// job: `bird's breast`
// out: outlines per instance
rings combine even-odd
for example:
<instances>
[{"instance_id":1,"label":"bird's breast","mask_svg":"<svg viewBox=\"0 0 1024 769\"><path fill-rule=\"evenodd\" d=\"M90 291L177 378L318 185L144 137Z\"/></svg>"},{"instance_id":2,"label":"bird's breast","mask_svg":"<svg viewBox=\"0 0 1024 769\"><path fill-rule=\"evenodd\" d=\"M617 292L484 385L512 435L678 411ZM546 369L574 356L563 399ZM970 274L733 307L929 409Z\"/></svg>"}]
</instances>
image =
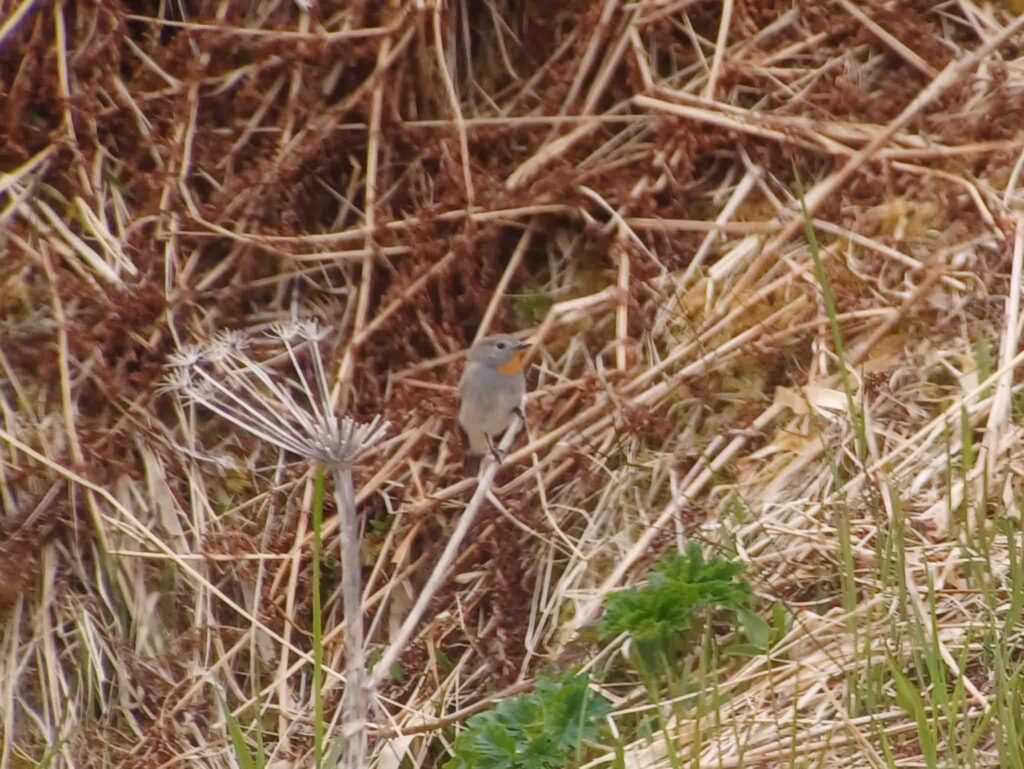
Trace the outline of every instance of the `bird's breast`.
<instances>
[{"instance_id":1,"label":"bird's breast","mask_svg":"<svg viewBox=\"0 0 1024 769\"><path fill-rule=\"evenodd\" d=\"M525 379L520 375L504 375L493 369L478 368L474 370L467 370L460 387L461 400L459 414L459 421L463 428L470 433L477 431L495 435L505 430L511 422L514 409L519 406L525 393Z\"/></svg>"}]
</instances>

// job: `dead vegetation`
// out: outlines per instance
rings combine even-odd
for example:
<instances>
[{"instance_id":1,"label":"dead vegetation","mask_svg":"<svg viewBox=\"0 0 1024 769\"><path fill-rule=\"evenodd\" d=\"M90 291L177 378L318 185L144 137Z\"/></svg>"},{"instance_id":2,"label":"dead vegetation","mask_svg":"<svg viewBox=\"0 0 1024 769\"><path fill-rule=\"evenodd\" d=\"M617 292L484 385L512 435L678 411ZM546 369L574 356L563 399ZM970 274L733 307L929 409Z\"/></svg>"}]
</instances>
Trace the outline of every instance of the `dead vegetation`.
<instances>
[{"instance_id":1,"label":"dead vegetation","mask_svg":"<svg viewBox=\"0 0 1024 769\"><path fill-rule=\"evenodd\" d=\"M726 668L719 691L739 693L710 721L675 724L679 740L710 766L767 765L799 755L825 766L879 766L881 733L909 763L920 755L910 715L849 713L847 690L886 643L919 622L969 696L964 723L981 724L995 708L991 664L977 634L1010 611L1009 536L997 524L1019 518L1018 394L1024 146L1024 23L1001 6L965 0L486 1L394 3L194 0L0 0L0 613L0 769L51 759L63 766L232 765L219 695L246 724L262 723L272 761L309 760L309 469L201 413L183 413L159 388L168 355L183 343L308 315L333 328L337 410L362 420L381 413L395 426L386 443L357 470L370 656L400 625L470 494L452 421L461 350L488 330L518 330L535 342L527 430L499 473L496 500L473 526L446 584L375 706L377 765L439 766L447 718L560 661L607 591L642 580L653 558L690 536L736 548L764 597L785 601L793 628L772 654ZM850 408L797 197L801 184L824 251L857 415ZM341 615L336 563L327 562L327 712L340 707ZM905 598L878 576L881 543L898 523L906 540ZM843 607L840 527L848 527L858 604ZM640 739L625 746L627 766L669 766L664 752ZM985 538L991 606L976 597L977 537ZM994 735L981 732L973 766L998 766ZM332 516L326 553L339 552ZM852 646L851 622L871 632Z\"/></svg>"}]
</instances>

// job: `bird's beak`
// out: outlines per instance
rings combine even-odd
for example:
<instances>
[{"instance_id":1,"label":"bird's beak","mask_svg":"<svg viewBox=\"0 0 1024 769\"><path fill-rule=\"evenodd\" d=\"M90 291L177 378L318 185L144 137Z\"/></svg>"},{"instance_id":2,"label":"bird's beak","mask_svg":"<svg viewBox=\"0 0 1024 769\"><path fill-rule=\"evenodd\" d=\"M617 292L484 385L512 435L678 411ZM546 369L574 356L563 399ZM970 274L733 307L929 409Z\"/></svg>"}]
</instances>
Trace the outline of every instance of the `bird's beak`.
<instances>
[{"instance_id":1,"label":"bird's beak","mask_svg":"<svg viewBox=\"0 0 1024 769\"><path fill-rule=\"evenodd\" d=\"M517 350L523 350L528 349L532 346L527 342L518 342L515 348Z\"/></svg>"}]
</instances>

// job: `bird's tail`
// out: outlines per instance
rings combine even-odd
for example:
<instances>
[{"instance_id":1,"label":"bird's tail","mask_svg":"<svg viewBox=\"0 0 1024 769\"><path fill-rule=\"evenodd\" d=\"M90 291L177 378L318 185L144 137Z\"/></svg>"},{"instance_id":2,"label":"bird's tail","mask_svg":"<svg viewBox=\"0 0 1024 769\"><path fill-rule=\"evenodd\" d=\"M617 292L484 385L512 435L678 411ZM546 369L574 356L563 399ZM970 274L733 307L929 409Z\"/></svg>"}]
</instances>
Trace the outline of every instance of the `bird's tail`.
<instances>
[{"instance_id":1,"label":"bird's tail","mask_svg":"<svg viewBox=\"0 0 1024 769\"><path fill-rule=\"evenodd\" d=\"M473 454L466 452L464 459L464 472L467 477L475 477L479 472L483 455Z\"/></svg>"},{"instance_id":2,"label":"bird's tail","mask_svg":"<svg viewBox=\"0 0 1024 769\"><path fill-rule=\"evenodd\" d=\"M464 472L466 476L471 477L478 475L484 453L487 445L486 436L482 433L474 431L472 435L460 424L459 429L463 441L464 451Z\"/></svg>"}]
</instances>

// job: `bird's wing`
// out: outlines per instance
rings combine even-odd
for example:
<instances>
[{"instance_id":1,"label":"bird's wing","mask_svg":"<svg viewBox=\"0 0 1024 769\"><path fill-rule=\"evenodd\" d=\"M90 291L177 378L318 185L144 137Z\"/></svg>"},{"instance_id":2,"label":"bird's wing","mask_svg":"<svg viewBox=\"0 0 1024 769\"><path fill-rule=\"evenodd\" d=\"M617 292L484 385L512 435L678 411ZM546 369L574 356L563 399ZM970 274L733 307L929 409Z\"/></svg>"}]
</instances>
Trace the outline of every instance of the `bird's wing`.
<instances>
[{"instance_id":1,"label":"bird's wing","mask_svg":"<svg viewBox=\"0 0 1024 769\"><path fill-rule=\"evenodd\" d=\"M467 360L458 386L458 390L460 397L462 397L465 385L468 378L471 374L479 368L480 365Z\"/></svg>"}]
</instances>

